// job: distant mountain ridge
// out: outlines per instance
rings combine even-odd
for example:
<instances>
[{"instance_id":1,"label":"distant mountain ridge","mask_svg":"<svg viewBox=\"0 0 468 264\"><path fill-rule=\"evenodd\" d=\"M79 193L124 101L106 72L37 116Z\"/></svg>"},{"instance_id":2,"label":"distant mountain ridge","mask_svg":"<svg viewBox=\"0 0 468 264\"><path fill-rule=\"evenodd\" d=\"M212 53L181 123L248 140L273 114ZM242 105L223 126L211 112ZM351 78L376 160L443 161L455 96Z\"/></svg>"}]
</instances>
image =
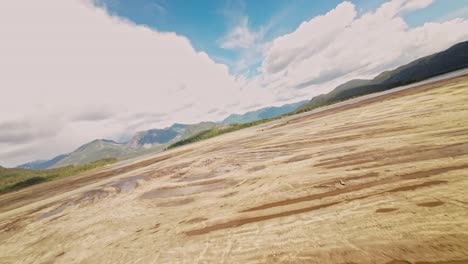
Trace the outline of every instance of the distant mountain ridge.
<instances>
[{"instance_id":1,"label":"distant mountain ridge","mask_svg":"<svg viewBox=\"0 0 468 264\"><path fill-rule=\"evenodd\" d=\"M17 166L17 168L30 169L35 169L39 170L46 169L52 166L68 156L68 154L61 154L63 155L59 155L49 160L40 160L27 163Z\"/></svg>"},{"instance_id":2,"label":"distant mountain ridge","mask_svg":"<svg viewBox=\"0 0 468 264\"><path fill-rule=\"evenodd\" d=\"M440 75L468 67L468 40L457 44L444 51L439 52L416 60L393 70L387 71L381 73L371 80L355 79L338 86L331 92L314 97L307 103L299 107L295 112L301 112L310 110L322 106L354 97L387 90L397 87L421 81Z\"/></svg>"},{"instance_id":3,"label":"distant mountain ridge","mask_svg":"<svg viewBox=\"0 0 468 264\"><path fill-rule=\"evenodd\" d=\"M34 169L44 169L60 167L70 165L78 165L93 162L100 159L109 158L126 159L153 152L161 151L168 145L189 136L211 128L218 124L214 122L203 122L191 125L185 124L175 124L170 127L162 129L153 129L136 133L127 143L119 143L112 140L104 139L96 139L79 147L75 150L67 154L60 155L50 160L34 161L17 166L17 168Z\"/></svg>"},{"instance_id":4,"label":"distant mountain ridge","mask_svg":"<svg viewBox=\"0 0 468 264\"><path fill-rule=\"evenodd\" d=\"M253 111L250 111L246 113L241 115L237 114L232 114L225 119L220 123L224 124L232 124L236 123L241 124L252 122L265 119L272 118L286 114L293 111L302 105L308 102L307 100L294 103L276 107L268 107Z\"/></svg>"}]
</instances>

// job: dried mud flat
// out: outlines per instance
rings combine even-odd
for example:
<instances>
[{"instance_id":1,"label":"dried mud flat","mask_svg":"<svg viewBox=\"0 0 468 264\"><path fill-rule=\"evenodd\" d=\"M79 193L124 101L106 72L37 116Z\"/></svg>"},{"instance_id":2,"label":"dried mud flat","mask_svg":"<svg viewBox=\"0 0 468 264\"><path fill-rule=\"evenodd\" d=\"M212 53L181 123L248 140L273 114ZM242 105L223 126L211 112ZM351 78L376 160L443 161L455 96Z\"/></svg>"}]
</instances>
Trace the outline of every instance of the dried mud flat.
<instances>
[{"instance_id":1,"label":"dried mud flat","mask_svg":"<svg viewBox=\"0 0 468 264\"><path fill-rule=\"evenodd\" d=\"M32 187L21 191L0 196L0 263L339 263L431 263L435 264L468 263L468 76L463 76L378 96L367 97L348 103L272 122L137 160L129 161L88 173Z\"/></svg>"}]
</instances>

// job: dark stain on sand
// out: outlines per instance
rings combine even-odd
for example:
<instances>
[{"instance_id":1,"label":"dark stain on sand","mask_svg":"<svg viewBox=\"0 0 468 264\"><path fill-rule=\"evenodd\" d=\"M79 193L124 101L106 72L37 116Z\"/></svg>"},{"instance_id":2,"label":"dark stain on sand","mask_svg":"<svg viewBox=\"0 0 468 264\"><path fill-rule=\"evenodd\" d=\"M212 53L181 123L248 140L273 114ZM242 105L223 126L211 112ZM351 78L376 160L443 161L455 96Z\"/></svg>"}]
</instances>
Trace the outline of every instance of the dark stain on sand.
<instances>
[{"instance_id":1,"label":"dark stain on sand","mask_svg":"<svg viewBox=\"0 0 468 264\"><path fill-rule=\"evenodd\" d=\"M440 206L444 204L444 202L440 201L432 201L430 202L418 203L417 205L421 207L435 207Z\"/></svg>"}]
</instances>

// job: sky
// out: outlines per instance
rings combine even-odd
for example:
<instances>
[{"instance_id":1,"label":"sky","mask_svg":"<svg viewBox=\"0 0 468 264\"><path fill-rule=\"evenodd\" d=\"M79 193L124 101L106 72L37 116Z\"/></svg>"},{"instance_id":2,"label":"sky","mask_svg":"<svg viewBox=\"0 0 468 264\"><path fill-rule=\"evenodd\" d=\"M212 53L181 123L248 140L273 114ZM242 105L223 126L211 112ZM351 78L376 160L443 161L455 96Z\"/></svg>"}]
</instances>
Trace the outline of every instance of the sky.
<instances>
[{"instance_id":1,"label":"sky","mask_svg":"<svg viewBox=\"0 0 468 264\"><path fill-rule=\"evenodd\" d=\"M267 106L276 106L308 99L331 90L338 85L354 78L370 78L385 70L389 70L418 58L443 50L458 42L468 40L468 0L356 0L352 1L268 0L201 0L197 1L169 0L16 0L0 3L0 90L2 97L0 105L0 165L9 167L39 159L47 159L63 153L67 153L96 138L124 141L136 132L154 128L163 128L175 123L196 123L202 121L220 121L232 113L241 113Z\"/></svg>"}]
</instances>

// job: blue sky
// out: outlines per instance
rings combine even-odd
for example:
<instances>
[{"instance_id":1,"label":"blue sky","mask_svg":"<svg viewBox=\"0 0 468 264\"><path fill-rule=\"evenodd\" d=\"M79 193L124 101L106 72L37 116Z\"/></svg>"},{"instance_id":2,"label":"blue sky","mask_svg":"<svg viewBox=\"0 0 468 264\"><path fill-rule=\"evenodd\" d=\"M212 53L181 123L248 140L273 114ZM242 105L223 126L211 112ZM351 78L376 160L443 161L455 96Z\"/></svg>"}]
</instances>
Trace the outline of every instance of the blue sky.
<instances>
[{"instance_id":1,"label":"blue sky","mask_svg":"<svg viewBox=\"0 0 468 264\"><path fill-rule=\"evenodd\" d=\"M170 126L174 123L197 123L203 121L219 121L234 113L240 114L263 107L276 106L305 100L330 91L344 82L358 78L371 78L382 72L445 49L459 42L468 40L468 0L357 0L353 1L321 0L97 0L13 0L0 3L0 90L9 97L0 106L0 165L10 166L38 159L47 159L72 150L98 137L120 141L139 131Z\"/></svg>"},{"instance_id":2,"label":"blue sky","mask_svg":"<svg viewBox=\"0 0 468 264\"><path fill-rule=\"evenodd\" d=\"M252 1L240 0L201 0L197 1L175 0L97 0L96 4L107 9L111 14L123 17L135 23L148 26L160 31L174 32L188 37L196 50L206 52L216 61L228 64L233 72L237 73L233 67L241 52L237 49L226 49L221 47L222 38L244 18L248 18L248 27L255 32L271 25L262 37L262 41L269 41L281 35L294 31L301 23L314 17L325 13L337 6L343 0L328 0L324 1L298 0L285 1L277 0L256 0ZM437 0L425 9L417 10L403 16L410 27L419 26L427 22L450 18L450 14L465 8L464 12L460 12L459 17L468 17L468 12L467 8L468 0ZM352 0L360 14L376 9L387 0ZM252 67L259 66L255 63Z\"/></svg>"}]
</instances>

